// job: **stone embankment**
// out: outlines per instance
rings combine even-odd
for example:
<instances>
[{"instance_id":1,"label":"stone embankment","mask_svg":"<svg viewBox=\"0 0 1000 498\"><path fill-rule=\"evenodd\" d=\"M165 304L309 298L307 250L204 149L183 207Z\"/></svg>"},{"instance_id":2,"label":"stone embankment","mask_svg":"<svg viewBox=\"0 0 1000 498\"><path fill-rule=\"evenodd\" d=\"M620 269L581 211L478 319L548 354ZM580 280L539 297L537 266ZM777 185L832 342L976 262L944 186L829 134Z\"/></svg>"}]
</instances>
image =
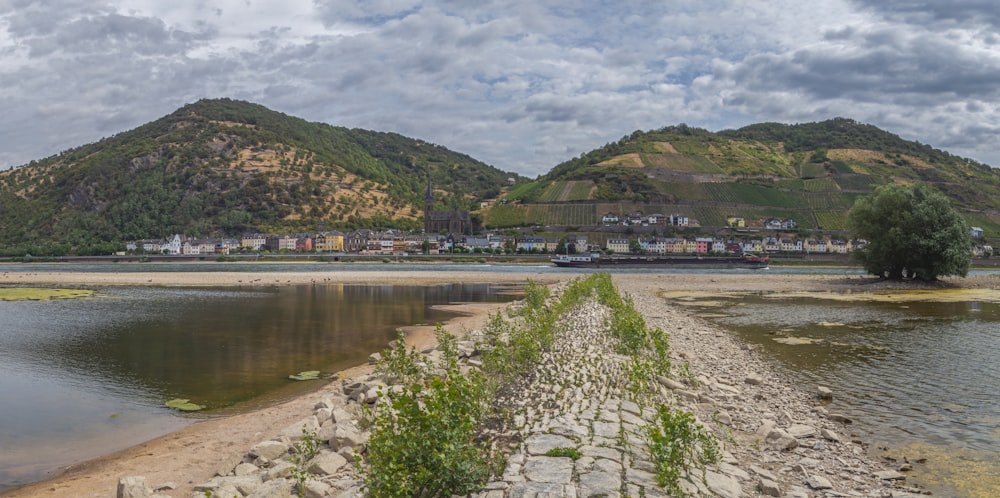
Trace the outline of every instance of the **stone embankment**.
<instances>
[{"instance_id":1,"label":"stone embankment","mask_svg":"<svg viewBox=\"0 0 1000 498\"><path fill-rule=\"evenodd\" d=\"M866 497L906 496L920 491L904 487L904 475L881 467L866 456L865 444L851 436L850 420L824 409L823 398L837 395L814 385L804 391L775 376L754 352L725 333L653 295L652 290L618 282L620 290L631 295L650 327L658 327L669 333L674 377L661 377L637 400L628 357L616 354L612 336L607 330L608 310L592 301L563 317L556 343L524 385L509 393L499 403L510 408L512 422L498 440L508 441L506 469L475 496L486 498L526 497L667 496L656 482L656 466L648 455L645 428L654 422L658 404L689 412L719 441L723 461L690 475L684 486L688 494L705 496ZM360 420L362 406L378 402L380 394L392 389L374 374L335 383L337 387L298 422L219 464L216 477L197 486L195 497L269 497L294 496L298 480L304 481L304 496L362 496L361 483L353 460L364 451L367 435ZM119 484L119 497L165 496L170 486L152 488L140 477L126 477ZM476 331L459 343L459 353L465 368L479 368ZM309 462L299 462L301 450L315 439L322 445ZM430 364L441 351L428 350Z\"/></svg>"}]
</instances>

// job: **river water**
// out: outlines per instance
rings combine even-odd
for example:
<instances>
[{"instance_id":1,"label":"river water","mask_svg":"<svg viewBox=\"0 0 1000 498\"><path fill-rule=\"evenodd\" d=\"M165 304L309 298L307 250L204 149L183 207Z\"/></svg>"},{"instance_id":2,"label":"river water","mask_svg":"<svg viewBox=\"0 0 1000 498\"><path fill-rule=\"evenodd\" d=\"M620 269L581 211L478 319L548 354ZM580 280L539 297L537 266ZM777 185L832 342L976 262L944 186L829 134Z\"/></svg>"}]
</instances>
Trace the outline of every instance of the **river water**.
<instances>
[{"instance_id":1,"label":"river water","mask_svg":"<svg viewBox=\"0 0 1000 498\"><path fill-rule=\"evenodd\" d=\"M49 302L0 302L0 489L43 478L53 468L127 447L191 423L161 405L168 399L187 398L216 410L290 397L311 386L286 380L289 374L307 370L335 371L363 362L369 353L383 349L399 326L440 321L447 317L428 308L437 303L511 299L502 287L456 284L430 287L329 285L242 289L100 288L100 298ZM856 421L848 430L869 443L874 456L915 462L908 482L926 486L940 496L1000 496L1000 306L994 290L992 297L974 296L916 300L867 300L812 297L778 298L766 295L707 298L698 311L752 344L782 373L803 386L826 385L836 392L829 410L846 413ZM102 265L0 264L0 272L23 273L58 271L124 272L231 271L249 272L456 270L490 272L593 273L589 270L559 269L549 265L294 264L208 263ZM858 275L861 270L838 268L777 268L768 273ZM744 273L748 270L684 270L657 271L667 278L672 274ZM649 268L615 272L650 273Z\"/></svg>"},{"instance_id":2,"label":"river water","mask_svg":"<svg viewBox=\"0 0 1000 498\"><path fill-rule=\"evenodd\" d=\"M893 468L910 461L913 468L907 483L921 485L941 496L1000 497L1000 319L1000 292L966 292L958 289L926 292L895 291L864 299L811 297L747 296L721 301L714 297L703 313L750 343L796 384L807 386L826 385L836 393L828 411L848 414L855 422L846 430L871 443L870 452Z\"/></svg>"},{"instance_id":3,"label":"river water","mask_svg":"<svg viewBox=\"0 0 1000 498\"><path fill-rule=\"evenodd\" d=\"M96 288L98 297L72 300L0 302L0 490L39 479L55 468L125 448L189 424L192 420L162 406L169 399L184 398L207 407L209 415L228 409L265 404L313 389L318 383L289 381L288 376L308 369L332 373L364 362L370 353L383 350L400 326L440 323L452 315L432 309L433 305L461 302L508 301L515 297L510 288L484 284L449 284L429 286L309 285L266 288L191 289L119 287Z\"/></svg>"}]
</instances>

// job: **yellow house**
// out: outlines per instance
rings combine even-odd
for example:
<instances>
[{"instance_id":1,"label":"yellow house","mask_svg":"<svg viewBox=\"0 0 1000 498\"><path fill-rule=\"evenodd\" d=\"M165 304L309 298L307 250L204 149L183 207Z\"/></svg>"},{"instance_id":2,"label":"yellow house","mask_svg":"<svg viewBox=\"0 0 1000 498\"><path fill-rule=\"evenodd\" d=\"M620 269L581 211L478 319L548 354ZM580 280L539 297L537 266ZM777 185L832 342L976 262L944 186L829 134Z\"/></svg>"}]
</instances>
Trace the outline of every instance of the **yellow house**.
<instances>
[{"instance_id":1,"label":"yellow house","mask_svg":"<svg viewBox=\"0 0 1000 498\"><path fill-rule=\"evenodd\" d=\"M734 228L745 228L746 224L745 219L742 217L732 216L728 216L726 220L728 226Z\"/></svg>"},{"instance_id":2,"label":"yellow house","mask_svg":"<svg viewBox=\"0 0 1000 498\"><path fill-rule=\"evenodd\" d=\"M317 235L314 242L314 250L322 252L342 252L344 249L344 235L339 232L325 232Z\"/></svg>"}]
</instances>

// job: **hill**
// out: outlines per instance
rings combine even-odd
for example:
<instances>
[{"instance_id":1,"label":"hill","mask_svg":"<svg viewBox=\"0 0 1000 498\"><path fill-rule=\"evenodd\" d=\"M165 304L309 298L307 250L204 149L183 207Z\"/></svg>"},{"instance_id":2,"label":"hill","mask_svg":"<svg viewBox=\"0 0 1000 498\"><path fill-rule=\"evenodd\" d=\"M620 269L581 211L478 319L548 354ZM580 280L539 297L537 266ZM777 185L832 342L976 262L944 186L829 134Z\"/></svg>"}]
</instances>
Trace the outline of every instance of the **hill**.
<instances>
[{"instance_id":1,"label":"hill","mask_svg":"<svg viewBox=\"0 0 1000 498\"><path fill-rule=\"evenodd\" d=\"M602 215L608 212L680 213L697 220L702 227L724 227L729 216L743 217L750 228L761 228L767 218L791 218L804 230L840 231L846 228L847 213L857 198L886 182L924 182L949 196L970 225L981 226L995 236L1000 230L1000 172L990 166L956 156L849 119L839 118L823 122L792 125L765 123L715 133L681 124L647 132L639 131L554 167L547 175L506 192L506 202L491 208L484 218L488 226L534 225L597 226Z\"/></svg>"},{"instance_id":2,"label":"hill","mask_svg":"<svg viewBox=\"0 0 1000 498\"><path fill-rule=\"evenodd\" d=\"M245 102L224 99L198 101L146 125L0 174L0 245L11 251L34 249L33 254L64 253L72 248L79 253L106 251L109 242L165 236L176 232L191 235L234 235L249 230L284 232L311 231L321 224L327 228L386 227L415 228L421 226L428 173L433 181L438 209L467 209L497 195L511 173L504 172L464 155L433 144L395 134L312 123Z\"/></svg>"}]
</instances>

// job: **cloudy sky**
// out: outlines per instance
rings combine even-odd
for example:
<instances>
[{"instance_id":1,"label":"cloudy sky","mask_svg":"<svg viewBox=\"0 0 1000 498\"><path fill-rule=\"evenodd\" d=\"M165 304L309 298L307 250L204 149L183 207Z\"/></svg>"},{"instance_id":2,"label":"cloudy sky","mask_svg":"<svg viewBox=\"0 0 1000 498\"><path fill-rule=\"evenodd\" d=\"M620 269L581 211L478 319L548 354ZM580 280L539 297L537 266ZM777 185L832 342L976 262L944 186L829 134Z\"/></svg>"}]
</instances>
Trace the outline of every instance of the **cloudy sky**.
<instances>
[{"instance_id":1,"label":"cloudy sky","mask_svg":"<svg viewBox=\"0 0 1000 498\"><path fill-rule=\"evenodd\" d=\"M224 97L245 100L312 121L399 133L445 146L506 170L534 177L561 162L633 132L682 123L715 131L764 121L811 122L842 115L957 154L1000 167L1000 9L994 0L668 0L660 1L474 0L0 0L0 169L22 164L150 122L198 99Z\"/></svg>"}]
</instances>

